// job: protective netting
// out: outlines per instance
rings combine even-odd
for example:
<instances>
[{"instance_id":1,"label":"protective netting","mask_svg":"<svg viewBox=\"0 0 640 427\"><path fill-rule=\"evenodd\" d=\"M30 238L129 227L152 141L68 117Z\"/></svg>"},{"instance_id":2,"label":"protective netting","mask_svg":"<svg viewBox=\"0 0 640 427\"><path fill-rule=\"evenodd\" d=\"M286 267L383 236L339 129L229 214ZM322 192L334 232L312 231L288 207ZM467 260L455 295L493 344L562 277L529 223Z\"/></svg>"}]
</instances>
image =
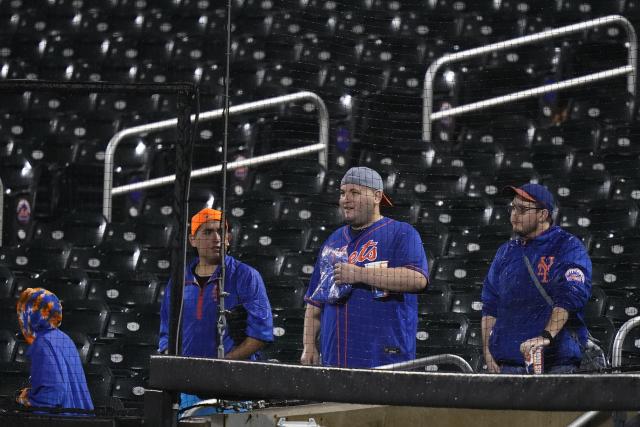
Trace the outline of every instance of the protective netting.
<instances>
[{"instance_id":1,"label":"protective netting","mask_svg":"<svg viewBox=\"0 0 640 427\"><path fill-rule=\"evenodd\" d=\"M196 90L191 84L134 84L33 81L1 81L0 94L3 103L2 128L3 237L0 252L2 319L1 395L3 408L46 414L89 415L124 415L140 413L149 374L149 356L158 350L159 304L172 270L183 271L185 226L188 222L184 212L188 191L184 177L190 173L189 144L194 125L189 116L197 111ZM110 180L116 188L165 173L163 156L179 159L185 155L171 199L171 207L162 218L142 215L145 206L160 194L133 192L123 197L104 192L105 181ZM146 133L124 138L113 152L107 146L117 132L161 117L178 117L177 124L161 138L153 138ZM164 106L153 114L145 109L154 102Z\"/></svg>"},{"instance_id":2,"label":"protective netting","mask_svg":"<svg viewBox=\"0 0 640 427\"><path fill-rule=\"evenodd\" d=\"M162 296L179 247L189 240L187 262L193 262L205 243L184 223L203 209L224 210L229 232L227 277L234 278L237 260L256 270L241 271L246 288L225 287L226 354L246 345L240 356L275 363L306 363L361 368L444 354L462 357L474 372L485 371L490 329L497 328L491 353L500 365L525 367L520 345L547 330L554 342L543 357L547 368L557 364L595 371L577 362L587 347L585 324L611 362L615 332L638 312L636 249L639 184L635 93L629 69L616 76L435 120L425 133L425 72L441 56L618 13L634 25L640 18L635 2L470 0L466 1L231 1L231 17L221 2L181 0L126 2L49 2L41 11L29 2L2 2L0 38L0 79L43 78L65 81L189 82L199 86L201 112L309 90L324 101L307 98L277 102L201 122L193 136L184 119L195 110L166 93L102 92L91 96L33 90L3 95L2 121L5 197L2 250L6 259L39 259L41 275L75 283L85 276L73 269L61 274L51 248L33 249L45 234L61 231L69 253L101 245L92 234L72 237L76 228L106 231L113 257L80 268L100 272L123 268L153 276L142 281L156 297L123 317L98 310L100 319L135 328L136 319L152 319L146 350L114 349L109 355L139 354L144 361L151 351L172 349L177 312L168 310L171 298L164 298L167 343L159 339ZM623 20L610 20L607 24L442 65L433 77L429 104L436 115L460 106L635 63L635 36ZM213 259L188 269L181 354L216 358L221 317L215 272L220 262ZM169 128L123 140L112 171L114 188L176 173L178 186L139 187L114 195L105 220L101 151L115 131L176 116L181 111L180 134ZM521 241L505 256L497 251L518 231L525 237L548 219L576 238L560 233L557 244L532 250ZM224 185L220 171L186 182L188 172L220 164L226 149L228 162L263 159L261 165L232 167ZM5 313L12 315L24 267L10 262L3 271L7 277ZM550 206L502 191L528 183L544 184L553 198ZM636 330L622 344L622 362L633 370L639 355ZM328 130L328 158L319 147L302 154L260 157L321 142L324 125ZM426 363L426 371L461 371L458 359ZM138 285L119 279L104 288L116 299ZM358 166L378 172L363 171L349 182L342 181L349 168ZM5 334L9 358L16 359L14 335ZM220 228L209 230L211 246L220 245ZM31 156L28 166L15 160L16 149ZM90 300L87 285L71 299ZM66 210L72 207L88 218L78 220ZM175 142L194 138L193 150ZM366 186L358 194L340 184ZM382 194L391 198L393 207L384 206ZM535 276L552 301L537 289ZM174 268L174 284L183 272ZM531 274L521 254L528 256Z\"/></svg>"}]
</instances>

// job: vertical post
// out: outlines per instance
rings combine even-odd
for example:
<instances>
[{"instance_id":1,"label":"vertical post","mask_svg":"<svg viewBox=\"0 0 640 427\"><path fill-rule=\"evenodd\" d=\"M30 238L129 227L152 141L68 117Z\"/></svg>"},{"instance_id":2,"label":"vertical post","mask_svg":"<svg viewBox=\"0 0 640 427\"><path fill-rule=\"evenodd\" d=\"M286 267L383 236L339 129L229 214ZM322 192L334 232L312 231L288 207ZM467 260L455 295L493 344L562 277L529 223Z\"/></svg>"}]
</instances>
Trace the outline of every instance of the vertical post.
<instances>
[{"instance_id":1,"label":"vertical post","mask_svg":"<svg viewBox=\"0 0 640 427\"><path fill-rule=\"evenodd\" d=\"M186 263L186 244L188 229L188 201L192 163L193 141L193 130L190 119L192 102L197 95L192 92L180 91L177 96L178 124L177 122L178 142L176 146L176 179L174 183L174 200L173 207L176 217L180 219L171 247L171 263L172 267L171 280L172 285L171 292L171 305L169 329L169 342L168 349L170 355L179 355L181 347L181 324L182 304Z\"/></svg>"},{"instance_id":2,"label":"vertical post","mask_svg":"<svg viewBox=\"0 0 640 427\"><path fill-rule=\"evenodd\" d=\"M0 181L0 247L2 246L3 228L4 205L4 188L1 178Z\"/></svg>"}]
</instances>

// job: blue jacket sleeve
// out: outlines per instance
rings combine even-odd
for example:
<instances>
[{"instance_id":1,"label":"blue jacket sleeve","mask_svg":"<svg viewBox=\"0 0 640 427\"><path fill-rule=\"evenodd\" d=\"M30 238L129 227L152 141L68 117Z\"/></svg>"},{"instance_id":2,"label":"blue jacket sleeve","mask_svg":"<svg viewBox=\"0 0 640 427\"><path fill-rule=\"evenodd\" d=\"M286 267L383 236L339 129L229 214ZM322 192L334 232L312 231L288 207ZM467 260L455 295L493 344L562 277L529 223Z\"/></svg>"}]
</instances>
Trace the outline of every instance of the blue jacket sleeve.
<instances>
[{"instance_id":1,"label":"blue jacket sleeve","mask_svg":"<svg viewBox=\"0 0 640 427\"><path fill-rule=\"evenodd\" d=\"M247 312L247 318L246 335L259 340L269 342L273 341L273 324L271 308L266 292L265 286L263 280L258 271L246 265L239 278L241 303Z\"/></svg>"},{"instance_id":2,"label":"blue jacket sleeve","mask_svg":"<svg viewBox=\"0 0 640 427\"><path fill-rule=\"evenodd\" d=\"M58 366L54 350L47 341L35 339L30 352L31 361L30 380L31 385L29 390L28 399L31 406L36 407L61 407L62 405L65 393L65 380Z\"/></svg>"},{"instance_id":3,"label":"blue jacket sleeve","mask_svg":"<svg viewBox=\"0 0 640 427\"><path fill-rule=\"evenodd\" d=\"M493 260L483 284L481 297L483 305L482 308L482 316L488 316L497 317L497 310L499 299L499 268L500 260L502 257L506 246L502 245L498 250Z\"/></svg>"},{"instance_id":4,"label":"blue jacket sleeve","mask_svg":"<svg viewBox=\"0 0 640 427\"><path fill-rule=\"evenodd\" d=\"M559 255L559 262L555 265L554 273L548 289L548 293L553 301L555 307L559 307L571 312L576 312L582 310L590 298L591 292L592 265L586 250L582 244L577 238L572 236L564 245Z\"/></svg>"},{"instance_id":5,"label":"blue jacket sleeve","mask_svg":"<svg viewBox=\"0 0 640 427\"><path fill-rule=\"evenodd\" d=\"M164 352L168 347L169 320L170 314L170 298L171 280L169 280L165 289L164 297L161 305L160 318L159 344L158 348L158 352Z\"/></svg>"}]
</instances>

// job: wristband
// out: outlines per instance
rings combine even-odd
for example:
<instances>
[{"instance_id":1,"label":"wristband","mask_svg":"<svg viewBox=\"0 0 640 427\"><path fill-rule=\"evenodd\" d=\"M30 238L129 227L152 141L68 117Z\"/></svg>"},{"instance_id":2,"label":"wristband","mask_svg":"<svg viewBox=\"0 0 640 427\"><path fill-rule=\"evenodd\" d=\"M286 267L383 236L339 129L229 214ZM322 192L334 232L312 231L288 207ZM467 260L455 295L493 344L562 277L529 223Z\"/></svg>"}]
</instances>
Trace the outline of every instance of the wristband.
<instances>
[{"instance_id":1,"label":"wristband","mask_svg":"<svg viewBox=\"0 0 640 427\"><path fill-rule=\"evenodd\" d=\"M552 344L553 344L555 339L554 338L549 331L545 329L540 334L540 336L549 340L551 345Z\"/></svg>"}]
</instances>

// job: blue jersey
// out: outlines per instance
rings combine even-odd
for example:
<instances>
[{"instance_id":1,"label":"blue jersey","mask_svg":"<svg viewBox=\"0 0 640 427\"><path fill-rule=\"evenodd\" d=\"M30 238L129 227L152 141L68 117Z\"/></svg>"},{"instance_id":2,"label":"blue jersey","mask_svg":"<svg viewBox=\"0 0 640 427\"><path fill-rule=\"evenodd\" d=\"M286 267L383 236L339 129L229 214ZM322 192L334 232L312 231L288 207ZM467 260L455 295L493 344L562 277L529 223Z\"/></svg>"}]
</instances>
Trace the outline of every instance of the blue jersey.
<instances>
[{"instance_id":1,"label":"blue jersey","mask_svg":"<svg viewBox=\"0 0 640 427\"><path fill-rule=\"evenodd\" d=\"M365 368L415 359L415 344L417 328L417 296L411 293L392 293L382 298L376 297L371 285L353 284L352 291L345 301L338 303L328 303L314 298L320 281L320 265L322 257L328 253L343 253L350 263L362 266L373 263L384 263L389 267L403 267L415 270L428 277L428 266L420 235L408 224L387 218L383 218L356 234L349 226L342 226L330 236L321 248L305 299L310 304L320 307L322 311L320 332L322 363L326 366Z\"/></svg>"},{"instance_id":2,"label":"blue jersey","mask_svg":"<svg viewBox=\"0 0 640 427\"><path fill-rule=\"evenodd\" d=\"M182 334L182 348L181 355L199 357L217 357L218 335L217 331L218 301L218 293L217 284L220 272L220 265L202 289L198 284L192 271L198 262L197 258L191 263L185 274L183 299ZM230 311L241 305L247 312L245 335L263 341L269 342L273 340L273 330L271 309L262 278L256 270L230 256L226 256L225 292L230 293L225 299L225 308ZM161 317L159 351L165 351L168 346L171 282L166 287L161 309ZM240 343L233 340L228 327L224 337L225 354Z\"/></svg>"},{"instance_id":3,"label":"blue jersey","mask_svg":"<svg viewBox=\"0 0 640 427\"><path fill-rule=\"evenodd\" d=\"M27 355L30 359L30 386L28 394L28 402L31 407L69 408L88 410L94 410L82 365L78 352L74 343L67 335L55 327L54 329L39 332L27 351ZM73 415L72 412L64 415Z\"/></svg>"},{"instance_id":4,"label":"blue jersey","mask_svg":"<svg viewBox=\"0 0 640 427\"><path fill-rule=\"evenodd\" d=\"M581 346L586 343L587 331L585 326L583 309L591 294L591 278L592 266L586 250L578 238L554 225L548 230L530 241L512 240L502 245L497 252L484 283L482 292L483 316L494 316L496 320L489 342L490 352L498 364L523 365L524 361L519 349L520 343L540 335L550 318L552 309L536 287L524 262L523 255L527 257L539 281L553 301L553 306L563 308L571 314L569 320L554 340L554 344L545 349L544 360L545 366L568 364L578 364L582 357Z\"/></svg>"}]
</instances>

